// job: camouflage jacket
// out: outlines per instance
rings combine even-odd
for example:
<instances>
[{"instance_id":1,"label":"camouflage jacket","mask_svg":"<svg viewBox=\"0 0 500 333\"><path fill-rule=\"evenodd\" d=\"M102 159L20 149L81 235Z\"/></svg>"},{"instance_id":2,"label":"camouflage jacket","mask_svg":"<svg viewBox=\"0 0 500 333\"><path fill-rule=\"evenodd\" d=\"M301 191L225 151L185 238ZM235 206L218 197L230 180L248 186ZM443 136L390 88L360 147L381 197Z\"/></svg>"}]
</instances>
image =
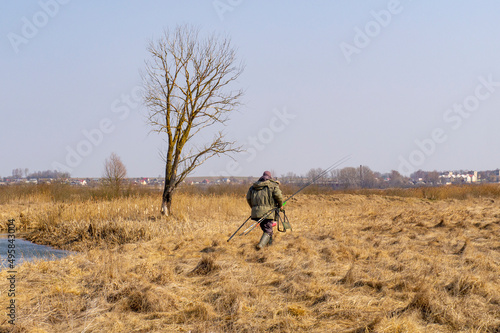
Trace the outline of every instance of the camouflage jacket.
<instances>
[{"instance_id":1,"label":"camouflage jacket","mask_svg":"<svg viewBox=\"0 0 500 333\"><path fill-rule=\"evenodd\" d=\"M281 207L283 203L283 197L280 189L278 183L272 180L265 181L259 181L253 184L248 190L246 198L249 205L252 209L251 214L251 218L255 218L259 219L262 217L270 210L277 207ZM274 214L271 213L267 218L271 219L275 218Z\"/></svg>"}]
</instances>

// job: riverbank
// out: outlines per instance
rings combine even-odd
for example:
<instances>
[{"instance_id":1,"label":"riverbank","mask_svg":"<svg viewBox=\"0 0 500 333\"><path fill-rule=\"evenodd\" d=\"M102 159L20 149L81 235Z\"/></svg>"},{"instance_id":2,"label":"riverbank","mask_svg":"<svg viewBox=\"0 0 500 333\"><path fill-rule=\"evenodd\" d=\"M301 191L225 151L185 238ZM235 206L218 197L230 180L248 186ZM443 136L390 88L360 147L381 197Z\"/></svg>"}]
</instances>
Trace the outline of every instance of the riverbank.
<instances>
[{"instance_id":1,"label":"riverbank","mask_svg":"<svg viewBox=\"0 0 500 333\"><path fill-rule=\"evenodd\" d=\"M54 260L59 259L71 254L73 252L53 248L49 246L39 245L26 240L19 235L14 238L9 236L9 234L0 234L0 270L4 270L9 268L13 262L17 265L36 260Z\"/></svg>"},{"instance_id":2,"label":"riverbank","mask_svg":"<svg viewBox=\"0 0 500 333\"><path fill-rule=\"evenodd\" d=\"M100 201L51 204L32 202L29 210L20 211L37 231L31 235L35 241L82 252L54 262L25 263L17 269L17 330L47 332L115 332L132 331L155 332L366 332L496 332L500 326L500 293L498 281L500 274L500 201L488 197L459 200L432 200L371 195L300 195L286 206L294 231L276 234L274 245L258 253L253 247L260 236L259 231L225 242L247 216L248 210L243 196L233 195L201 196L182 194L174 200L175 217L161 218L157 209L159 198L152 196ZM0 273L0 289L8 289L7 273ZM2 291L0 304L8 304L9 298Z\"/></svg>"}]
</instances>

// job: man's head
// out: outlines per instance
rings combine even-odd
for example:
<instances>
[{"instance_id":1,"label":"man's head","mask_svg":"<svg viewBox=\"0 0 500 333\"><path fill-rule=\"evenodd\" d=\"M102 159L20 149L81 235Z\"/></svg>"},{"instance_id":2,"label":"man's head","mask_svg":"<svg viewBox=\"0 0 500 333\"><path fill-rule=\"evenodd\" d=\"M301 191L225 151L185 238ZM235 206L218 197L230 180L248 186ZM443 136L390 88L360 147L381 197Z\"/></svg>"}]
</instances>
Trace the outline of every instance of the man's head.
<instances>
[{"instance_id":1,"label":"man's head","mask_svg":"<svg viewBox=\"0 0 500 333\"><path fill-rule=\"evenodd\" d=\"M259 181L266 181L272 179L271 173L269 171L265 171L261 177L260 177Z\"/></svg>"}]
</instances>

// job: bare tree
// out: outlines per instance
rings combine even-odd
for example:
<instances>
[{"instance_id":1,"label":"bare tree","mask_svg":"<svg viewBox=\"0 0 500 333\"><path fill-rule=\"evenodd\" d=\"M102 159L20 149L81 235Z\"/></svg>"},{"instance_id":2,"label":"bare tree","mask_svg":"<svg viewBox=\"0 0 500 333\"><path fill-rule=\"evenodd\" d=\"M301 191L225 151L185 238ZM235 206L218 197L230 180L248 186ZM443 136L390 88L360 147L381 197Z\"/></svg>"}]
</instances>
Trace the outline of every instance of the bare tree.
<instances>
[{"instance_id":1,"label":"bare tree","mask_svg":"<svg viewBox=\"0 0 500 333\"><path fill-rule=\"evenodd\" d=\"M420 169L417 171L413 172L410 176L410 177L412 180L417 181L423 180L426 175L426 172L421 169Z\"/></svg>"},{"instance_id":2,"label":"bare tree","mask_svg":"<svg viewBox=\"0 0 500 333\"><path fill-rule=\"evenodd\" d=\"M363 188L373 188L376 186L377 180L373 171L367 166L360 165L359 169L360 179L360 186Z\"/></svg>"},{"instance_id":3,"label":"bare tree","mask_svg":"<svg viewBox=\"0 0 500 333\"><path fill-rule=\"evenodd\" d=\"M21 168L17 168L12 170L12 177L16 179L21 179L23 174L23 170Z\"/></svg>"},{"instance_id":4,"label":"bare tree","mask_svg":"<svg viewBox=\"0 0 500 333\"><path fill-rule=\"evenodd\" d=\"M359 187L360 183L360 181L359 170L353 167L346 167L338 171L338 175L337 177L339 185L340 185L344 188L354 188Z\"/></svg>"},{"instance_id":5,"label":"bare tree","mask_svg":"<svg viewBox=\"0 0 500 333\"><path fill-rule=\"evenodd\" d=\"M439 183L439 172L438 172L435 170L431 172L427 172L425 176L424 177L424 181L429 184L436 185Z\"/></svg>"},{"instance_id":6,"label":"bare tree","mask_svg":"<svg viewBox=\"0 0 500 333\"><path fill-rule=\"evenodd\" d=\"M281 176L281 181L286 184L289 183L293 183L298 181L299 177L298 175L293 172L287 172L286 174Z\"/></svg>"},{"instance_id":7,"label":"bare tree","mask_svg":"<svg viewBox=\"0 0 500 333\"><path fill-rule=\"evenodd\" d=\"M306 174L306 179L307 177L308 181L314 181L312 180L316 179L316 184L323 184L327 181L327 177L326 175L320 176L325 171L321 168L311 168Z\"/></svg>"},{"instance_id":8,"label":"bare tree","mask_svg":"<svg viewBox=\"0 0 500 333\"><path fill-rule=\"evenodd\" d=\"M398 187L403 186L406 182L406 181L405 177L401 175L398 171L394 170L391 170L390 176L389 185L393 187Z\"/></svg>"},{"instance_id":9,"label":"bare tree","mask_svg":"<svg viewBox=\"0 0 500 333\"><path fill-rule=\"evenodd\" d=\"M119 156L114 153L112 153L109 158L105 160L104 167L104 172L103 179L104 183L112 188L115 193L119 193L120 189L121 188L127 173L126 167L121 160Z\"/></svg>"},{"instance_id":10,"label":"bare tree","mask_svg":"<svg viewBox=\"0 0 500 333\"><path fill-rule=\"evenodd\" d=\"M223 131L216 131L206 144L196 145L192 139L204 129L213 125L223 125L227 122L229 113L237 107L242 94L241 90L227 91L242 72L242 66L236 63L236 54L228 39L218 37L214 35L204 38L199 37L199 30L188 26L178 26L174 31L165 31L161 38L149 44L148 50L152 58L146 65L146 72L143 77L145 82L145 103L148 108L148 121L153 131L166 135L167 150L162 153L165 161L165 186L163 191L161 212L165 215L171 214L171 205L174 191L187 175L209 158L218 155L241 151L234 142L226 141Z\"/></svg>"}]
</instances>

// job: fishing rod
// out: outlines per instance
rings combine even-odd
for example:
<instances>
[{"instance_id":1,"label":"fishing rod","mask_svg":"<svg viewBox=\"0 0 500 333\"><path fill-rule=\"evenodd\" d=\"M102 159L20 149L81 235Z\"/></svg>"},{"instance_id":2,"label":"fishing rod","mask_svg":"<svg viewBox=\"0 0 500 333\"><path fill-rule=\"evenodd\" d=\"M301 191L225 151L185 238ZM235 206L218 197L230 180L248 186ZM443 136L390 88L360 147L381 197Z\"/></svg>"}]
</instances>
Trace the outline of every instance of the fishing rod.
<instances>
[{"instance_id":1,"label":"fishing rod","mask_svg":"<svg viewBox=\"0 0 500 333\"><path fill-rule=\"evenodd\" d=\"M308 183L294 193L283 202L283 206L292 198L297 194L306 188L314 183L333 169L336 168L345 162L350 159L350 155L347 155L339 160L335 163L326 169L321 172L320 174L315 177Z\"/></svg>"},{"instance_id":2,"label":"fishing rod","mask_svg":"<svg viewBox=\"0 0 500 333\"><path fill-rule=\"evenodd\" d=\"M312 179L309 183L306 184L290 196L284 201L281 207L274 208L270 210L256 222L253 224L240 234L239 236L246 235L252 231L256 227L267 217L273 212L278 211L285 206L287 202L300 192L306 188L314 183L325 175L330 171L336 168L345 162L350 159L350 155L347 155L336 162L323 171L318 175Z\"/></svg>"},{"instance_id":3,"label":"fishing rod","mask_svg":"<svg viewBox=\"0 0 500 333\"><path fill-rule=\"evenodd\" d=\"M246 223L251 217L251 214L236 231L231 235L227 241L228 243L236 234Z\"/></svg>"},{"instance_id":4,"label":"fishing rod","mask_svg":"<svg viewBox=\"0 0 500 333\"><path fill-rule=\"evenodd\" d=\"M278 211L285 206L287 202L300 192L306 188L314 183L329 172L349 160L351 156L349 155L343 157L330 166L315 177L286 199L283 203L281 207L274 208L270 210L263 216L257 221L240 234L239 236L246 235L250 232L264 220L268 216L273 212ZM228 243L233 237L243 226L250 218L250 216L236 231L227 241Z\"/></svg>"}]
</instances>

